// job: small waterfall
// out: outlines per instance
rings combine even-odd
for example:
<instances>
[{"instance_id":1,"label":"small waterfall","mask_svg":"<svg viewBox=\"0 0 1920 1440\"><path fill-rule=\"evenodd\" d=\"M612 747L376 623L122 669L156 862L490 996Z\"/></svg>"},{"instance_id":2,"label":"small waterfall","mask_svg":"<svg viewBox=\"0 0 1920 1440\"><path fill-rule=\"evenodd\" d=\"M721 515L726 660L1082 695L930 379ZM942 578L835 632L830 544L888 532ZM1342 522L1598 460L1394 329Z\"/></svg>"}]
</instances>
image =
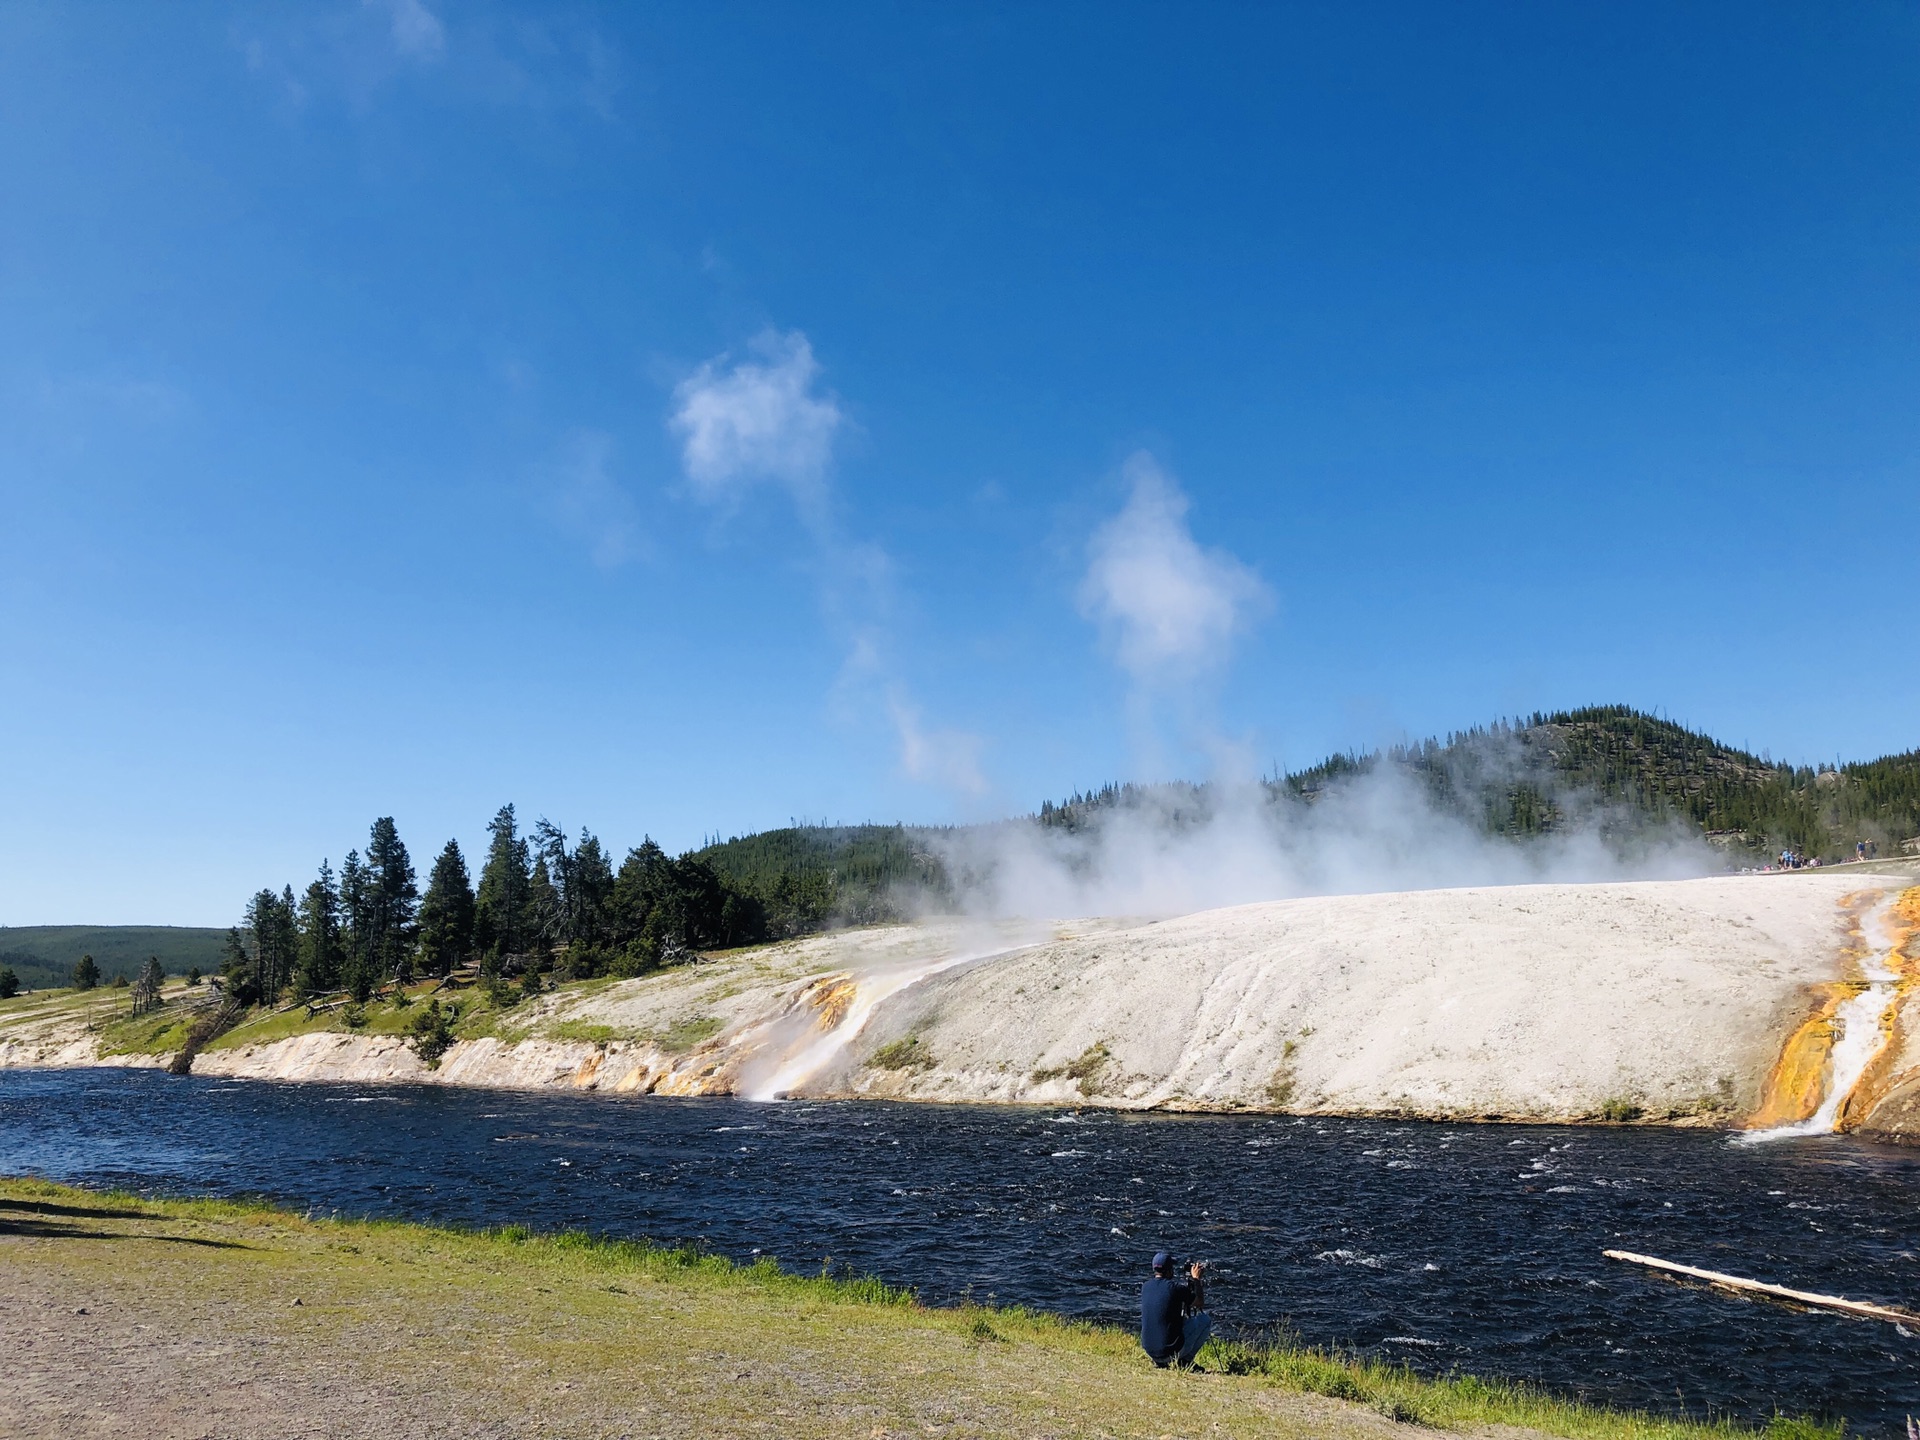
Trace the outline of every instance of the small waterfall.
<instances>
[{"instance_id":1,"label":"small waterfall","mask_svg":"<svg viewBox=\"0 0 1920 1440\"><path fill-rule=\"evenodd\" d=\"M1763 1143L1781 1139L1834 1133L1841 1108L1889 1041L1888 1018L1899 997L1900 972L1894 966L1896 939L1888 938L1884 949L1871 951L1860 963L1866 988L1839 1004L1832 1017L1839 1034L1829 1054L1826 1093L1815 1113L1803 1121L1745 1133L1737 1138L1744 1143ZM1871 926L1892 906L1894 897L1891 892L1861 917L1862 934L1871 934Z\"/></svg>"},{"instance_id":2,"label":"small waterfall","mask_svg":"<svg viewBox=\"0 0 1920 1440\"><path fill-rule=\"evenodd\" d=\"M1031 945L1004 949L965 953L884 966L862 976L842 975L815 982L812 988L820 991L816 1002L826 1027L802 1039L767 1075L751 1084L744 1097L765 1102L782 1098L828 1067L858 1037L880 1004L919 982L960 965L1017 952Z\"/></svg>"}]
</instances>

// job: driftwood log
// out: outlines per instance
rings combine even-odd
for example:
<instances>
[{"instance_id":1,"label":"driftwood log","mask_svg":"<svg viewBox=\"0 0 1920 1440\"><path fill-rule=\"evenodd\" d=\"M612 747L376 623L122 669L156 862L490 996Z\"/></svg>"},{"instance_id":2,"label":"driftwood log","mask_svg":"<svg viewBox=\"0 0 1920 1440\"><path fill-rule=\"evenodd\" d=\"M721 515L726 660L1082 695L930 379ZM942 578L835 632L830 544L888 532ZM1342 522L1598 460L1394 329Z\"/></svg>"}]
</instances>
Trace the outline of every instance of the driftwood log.
<instances>
[{"instance_id":1,"label":"driftwood log","mask_svg":"<svg viewBox=\"0 0 1920 1440\"><path fill-rule=\"evenodd\" d=\"M1920 1328L1920 1313L1841 1297L1820 1294L1735 1276L1636 1253L1610 1249L1602 1252L1609 1258L1695 1279L1742 1292L1756 1293L1789 1300L1802 1304Z\"/></svg>"}]
</instances>

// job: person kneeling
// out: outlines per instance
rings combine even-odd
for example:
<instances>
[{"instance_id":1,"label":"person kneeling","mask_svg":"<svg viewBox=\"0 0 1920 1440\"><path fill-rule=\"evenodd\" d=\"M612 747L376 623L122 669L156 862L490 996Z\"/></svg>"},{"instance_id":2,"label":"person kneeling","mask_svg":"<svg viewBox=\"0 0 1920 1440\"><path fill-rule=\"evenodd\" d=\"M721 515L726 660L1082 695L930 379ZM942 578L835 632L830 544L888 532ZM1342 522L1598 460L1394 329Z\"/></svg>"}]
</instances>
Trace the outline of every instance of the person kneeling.
<instances>
[{"instance_id":1,"label":"person kneeling","mask_svg":"<svg viewBox=\"0 0 1920 1440\"><path fill-rule=\"evenodd\" d=\"M1141 1294L1141 1345L1156 1367L1191 1365L1195 1356L1211 1333L1212 1321L1204 1309L1204 1265L1195 1262L1188 1265L1185 1279L1175 1279L1172 1256L1161 1250L1152 1259L1152 1277L1144 1284Z\"/></svg>"}]
</instances>

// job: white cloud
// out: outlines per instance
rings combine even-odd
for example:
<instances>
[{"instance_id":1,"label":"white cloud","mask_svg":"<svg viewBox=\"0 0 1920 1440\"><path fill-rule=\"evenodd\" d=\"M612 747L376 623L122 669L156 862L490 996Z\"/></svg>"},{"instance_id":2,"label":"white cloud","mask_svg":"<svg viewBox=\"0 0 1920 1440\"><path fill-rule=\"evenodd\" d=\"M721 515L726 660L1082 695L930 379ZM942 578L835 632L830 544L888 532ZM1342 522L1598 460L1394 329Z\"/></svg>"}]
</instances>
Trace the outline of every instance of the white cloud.
<instances>
[{"instance_id":1,"label":"white cloud","mask_svg":"<svg viewBox=\"0 0 1920 1440\"><path fill-rule=\"evenodd\" d=\"M402 56L423 60L437 59L445 52L445 26L421 0L362 0L365 6L385 11L389 20L390 35L394 50Z\"/></svg>"},{"instance_id":2,"label":"white cloud","mask_svg":"<svg viewBox=\"0 0 1920 1440\"><path fill-rule=\"evenodd\" d=\"M1159 690L1186 683L1217 670L1230 656L1234 639L1271 606L1271 591L1250 568L1225 550L1203 548L1194 539L1185 518L1190 503L1177 484L1143 451L1130 458L1123 472L1131 484L1131 496L1121 512L1096 530L1090 545L1090 563L1077 597L1083 615L1099 624L1117 660L1139 686Z\"/></svg>"},{"instance_id":3,"label":"white cloud","mask_svg":"<svg viewBox=\"0 0 1920 1440\"><path fill-rule=\"evenodd\" d=\"M815 391L819 367L806 336L797 330L783 335L770 329L754 340L749 348L760 358L728 364L725 355L704 364L676 388L671 428L682 438L684 471L703 499L732 502L754 483L770 481L785 487L805 510L814 513L822 502L835 440L846 420L835 397Z\"/></svg>"},{"instance_id":4,"label":"white cloud","mask_svg":"<svg viewBox=\"0 0 1920 1440\"><path fill-rule=\"evenodd\" d=\"M980 767L981 738L973 733L954 730L928 730L923 727L920 712L897 691L889 696L888 707L899 743L901 770L912 780L973 796L984 795L988 786Z\"/></svg>"}]
</instances>

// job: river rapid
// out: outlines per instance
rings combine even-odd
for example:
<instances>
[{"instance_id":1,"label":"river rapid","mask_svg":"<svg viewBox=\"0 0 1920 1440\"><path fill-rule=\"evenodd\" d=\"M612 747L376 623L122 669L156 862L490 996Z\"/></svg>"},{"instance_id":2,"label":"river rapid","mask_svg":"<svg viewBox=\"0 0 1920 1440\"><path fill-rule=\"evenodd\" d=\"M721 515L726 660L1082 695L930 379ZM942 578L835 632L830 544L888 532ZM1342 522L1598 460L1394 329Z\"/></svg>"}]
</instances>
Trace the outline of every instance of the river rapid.
<instances>
[{"instance_id":1,"label":"river rapid","mask_svg":"<svg viewBox=\"0 0 1920 1440\"><path fill-rule=\"evenodd\" d=\"M1659 1411L1763 1420L1777 1411L1847 1417L1853 1433L1897 1435L1906 1412L1920 1413L1920 1339L1892 1325L1813 1313L1675 1284L1603 1259L1603 1248L1622 1248L1822 1292L1909 1306L1920 1301L1920 1152L1827 1136L1745 1147L1703 1131L1446 1125L1260 1116L1182 1116L991 1107L607 1097L408 1086L279 1084L103 1069L0 1072L0 1172L160 1194L256 1194L312 1210L476 1225L518 1224L696 1244L740 1259L766 1253L799 1270L845 1267L916 1287L932 1303L972 1296L1127 1324L1147 1256L1161 1246L1214 1262L1213 1312L1226 1332L1259 1337L1287 1328L1305 1340L1389 1357L1431 1374L1452 1369L1533 1380L1569 1394Z\"/></svg>"}]
</instances>

